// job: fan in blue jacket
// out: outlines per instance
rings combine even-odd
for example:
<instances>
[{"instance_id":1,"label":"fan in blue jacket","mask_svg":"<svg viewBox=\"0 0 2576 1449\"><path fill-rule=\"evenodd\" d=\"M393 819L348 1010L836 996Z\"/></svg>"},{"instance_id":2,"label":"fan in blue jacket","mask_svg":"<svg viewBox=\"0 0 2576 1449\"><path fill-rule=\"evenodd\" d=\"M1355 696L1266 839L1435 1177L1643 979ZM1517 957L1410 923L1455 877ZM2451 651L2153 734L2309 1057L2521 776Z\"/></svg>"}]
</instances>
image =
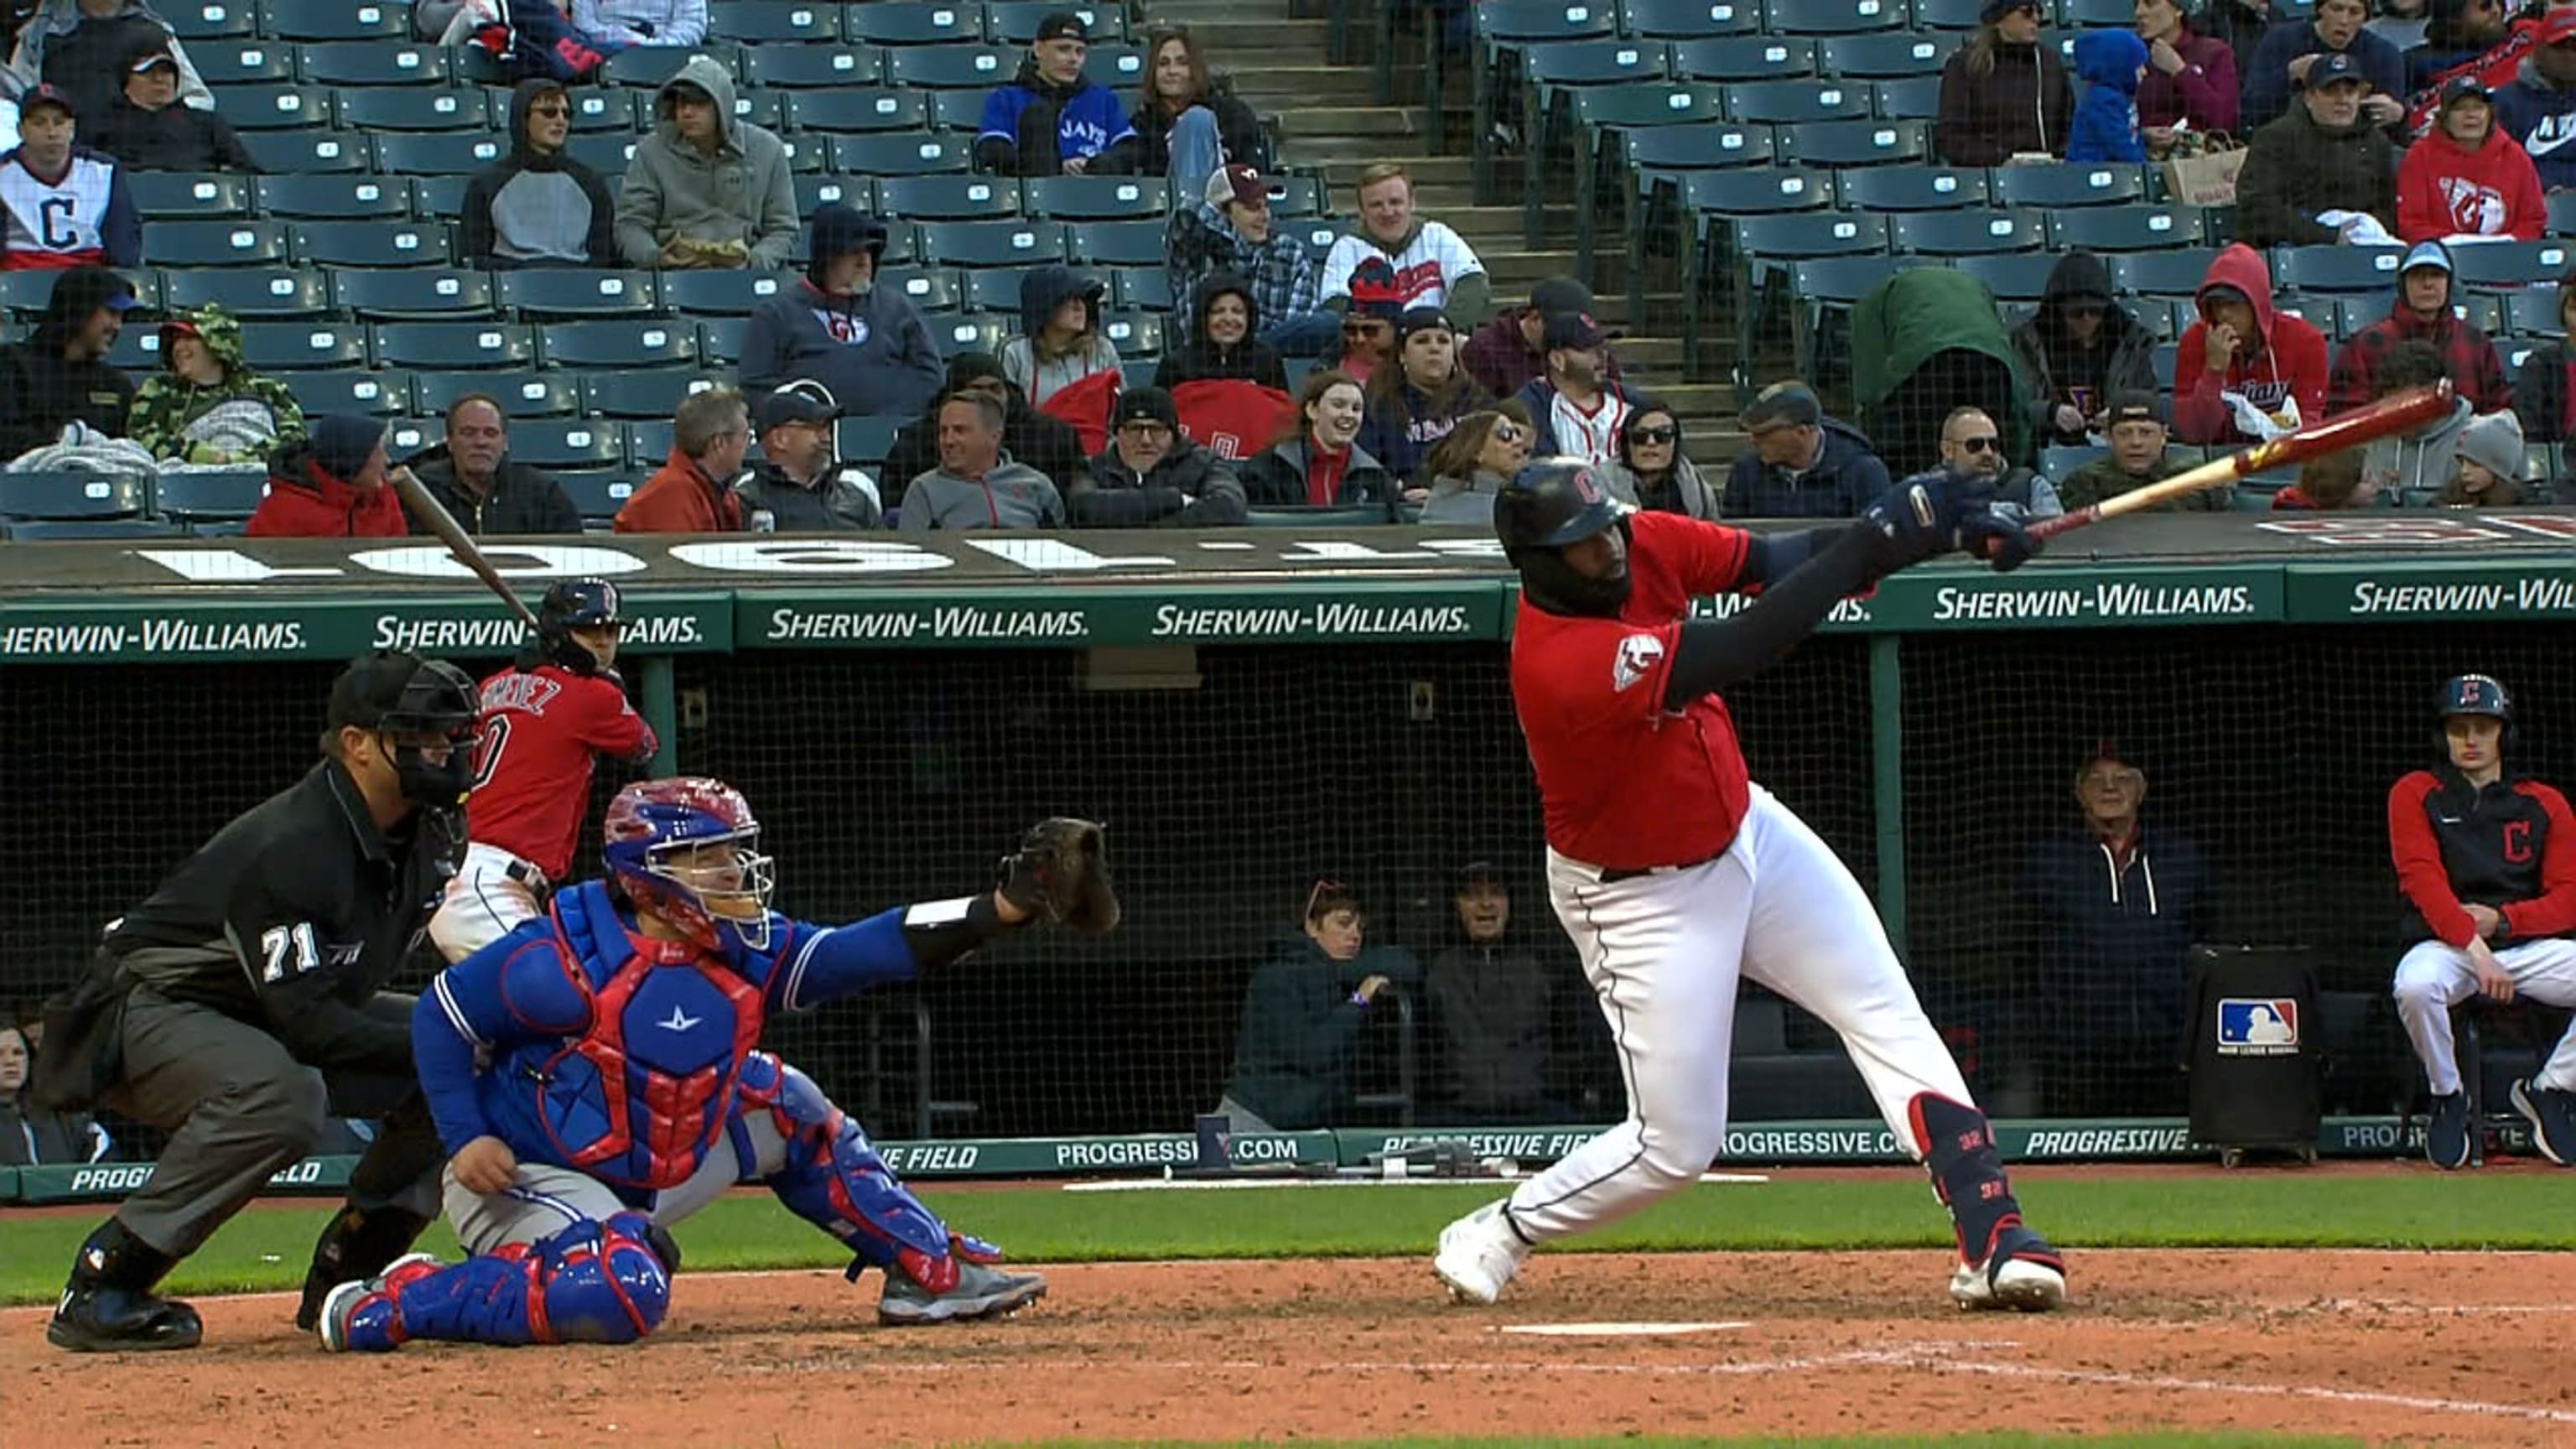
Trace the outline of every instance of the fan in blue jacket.
<instances>
[{"instance_id":1,"label":"fan in blue jacket","mask_svg":"<svg viewBox=\"0 0 2576 1449\"><path fill-rule=\"evenodd\" d=\"M2141 165L2145 159L2135 99L2149 59L2145 43L2128 30L2109 29L2086 31L2074 40L2075 71L2088 85L2073 114L2065 160L2069 162L2122 162Z\"/></svg>"},{"instance_id":2,"label":"fan in blue jacket","mask_svg":"<svg viewBox=\"0 0 2576 1449\"><path fill-rule=\"evenodd\" d=\"M977 169L1006 175L1123 174L1133 172L1140 143L1114 93L1084 76L1088 40L1082 20L1071 12L1058 11L1044 18L1014 80L987 97L975 146Z\"/></svg>"}]
</instances>

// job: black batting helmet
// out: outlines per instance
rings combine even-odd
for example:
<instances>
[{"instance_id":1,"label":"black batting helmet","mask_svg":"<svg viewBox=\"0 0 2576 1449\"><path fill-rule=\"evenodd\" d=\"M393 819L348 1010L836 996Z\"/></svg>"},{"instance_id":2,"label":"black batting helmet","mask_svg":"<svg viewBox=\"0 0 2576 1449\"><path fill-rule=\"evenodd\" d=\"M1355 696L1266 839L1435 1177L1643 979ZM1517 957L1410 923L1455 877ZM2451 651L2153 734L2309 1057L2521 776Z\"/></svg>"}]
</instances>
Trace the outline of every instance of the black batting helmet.
<instances>
[{"instance_id":1,"label":"black batting helmet","mask_svg":"<svg viewBox=\"0 0 2576 1449\"><path fill-rule=\"evenodd\" d=\"M574 627L622 626L619 592L612 583L596 577L559 581L549 587L538 609L539 635L536 646L542 662L550 662L577 673L594 673L598 666L596 657L570 633Z\"/></svg>"},{"instance_id":2,"label":"black batting helmet","mask_svg":"<svg viewBox=\"0 0 2576 1449\"><path fill-rule=\"evenodd\" d=\"M1631 588L1625 554L1626 518L1632 510L1603 487L1594 468L1578 459L1558 457L1531 461L1497 493L1494 508L1495 529L1507 555L1520 573L1523 596L1538 608L1554 614L1616 616ZM1607 575L1595 577L1579 573L1564 558L1562 549L1612 530L1619 530L1621 545Z\"/></svg>"}]
</instances>

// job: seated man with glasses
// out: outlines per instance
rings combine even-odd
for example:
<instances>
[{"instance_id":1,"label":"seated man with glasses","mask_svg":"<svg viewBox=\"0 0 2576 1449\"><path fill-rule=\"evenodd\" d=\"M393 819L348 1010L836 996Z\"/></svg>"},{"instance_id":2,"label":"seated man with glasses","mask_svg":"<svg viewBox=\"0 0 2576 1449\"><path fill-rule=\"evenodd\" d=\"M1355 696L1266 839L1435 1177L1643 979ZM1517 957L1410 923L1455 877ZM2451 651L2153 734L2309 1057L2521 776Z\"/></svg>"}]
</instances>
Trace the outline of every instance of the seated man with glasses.
<instances>
[{"instance_id":1,"label":"seated man with glasses","mask_svg":"<svg viewBox=\"0 0 2576 1449\"><path fill-rule=\"evenodd\" d=\"M1087 462L1085 474L1073 480L1065 499L1073 527L1209 527L1241 524L1246 519L1246 493L1225 461L1180 432L1177 408L1170 393L1154 386L1122 392L1111 414L1111 445Z\"/></svg>"},{"instance_id":2,"label":"seated man with glasses","mask_svg":"<svg viewBox=\"0 0 2576 1449\"><path fill-rule=\"evenodd\" d=\"M522 80L513 93L510 110L511 154L472 178L460 207L459 252L465 264L490 269L548 266L616 267L620 264L615 239L613 201L600 175L564 151L571 131L572 106L565 85L549 78Z\"/></svg>"},{"instance_id":3,"label":"seated man with glasses","mask_svg":"<svg viewBox=\"0 0 2576 1449\"><path fill-rule=\"evenodd\" d=\"M2086 445L2101 428L2108 398L2124 391L2155 391L2154 332L2116 302L2109 269L2099 256L2078 250L2063 257L2051 271L2040 301L2011 331L2010 342L2021 365L2028 416L2042 432L2042 443L2070 446Z\"/></svg>"},{"instance_id":4,"label":"seated man with glasses","mask_svg":"<svg viewBox=\"0 0 2576 1449\"><path fill-rule=\"evenodd\" d=\"M1940 444L1941 466L1957 474L1982 476L1995 482L1997 507L2009 504L2030 517L2048 517L2064 512L2051 482L2030 469L2009 465L1997 425L1984 411L1969 406L1954 410L1943 422Z\"/></svg>"}]
</instances>

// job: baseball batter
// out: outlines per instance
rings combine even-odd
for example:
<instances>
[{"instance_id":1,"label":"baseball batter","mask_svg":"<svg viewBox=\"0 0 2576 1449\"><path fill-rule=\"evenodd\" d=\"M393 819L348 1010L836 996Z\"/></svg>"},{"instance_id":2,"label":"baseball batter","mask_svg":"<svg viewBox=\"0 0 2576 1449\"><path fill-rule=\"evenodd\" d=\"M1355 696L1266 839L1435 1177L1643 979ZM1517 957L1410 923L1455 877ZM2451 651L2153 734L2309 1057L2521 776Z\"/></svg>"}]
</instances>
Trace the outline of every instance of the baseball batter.
<instances>
[{"instance_id":1,"label":"baseball batter","mask_svg":"<svg viewBox=\"0 0 2576 1449\"><path fill-rule=\"evenodd\" d=\"M1985 481L1946 473L1907 479L1847 526L1761 535L1662 513L1635 513L1608 496L1584 464L1555 458L1529 465L1496 497L1495 526L1522 579L1510 664L1513 697L1541 790L1551 899L1597 994L1620 1056L1630 1104L1626 1121L1441 1233L1434 1271L1460 1301L1493 1303L1535 1246L1613 1222L1695 1182L1723 1147L1733 1007L1740 977L1752 979L1811 1011L1839 1032L1890 1127L1924 1163L1956 1223L1960 1258L1949 1287L1960 1307L2050 1310L2067 1298L2061 1257L2022 1221L1985 1118L1915 997L1865 894L1830 849L1781 803L1749 781L1729 713L1715 692L1766 668L1817 626L1838 600L1907 565L1958 548L1992 552L1998 570L2019 566L2034 545L2015 523L1993 514ZM1689 620L1693 597L1760 590L1760 597L1730 620Z\"/></svg>"},{"instance_id":2,"label":"baseball batter","mask_svg":"<svg viewBox=\"0 0 2576 1449\"><path fill-rule=\"evenodd\" d=\"M539 605L537 632L510 667L483 680L479 692L481 733L474 759L465 856L430 923L430 936L448 962L455 963L541 913L540 901L569 872L598 754L640 764L651 760L659 745L649 724L633 709L614 667L623 630L618 590L605 580L591 578L552 584Z\"/></svg>"}]
</instances>

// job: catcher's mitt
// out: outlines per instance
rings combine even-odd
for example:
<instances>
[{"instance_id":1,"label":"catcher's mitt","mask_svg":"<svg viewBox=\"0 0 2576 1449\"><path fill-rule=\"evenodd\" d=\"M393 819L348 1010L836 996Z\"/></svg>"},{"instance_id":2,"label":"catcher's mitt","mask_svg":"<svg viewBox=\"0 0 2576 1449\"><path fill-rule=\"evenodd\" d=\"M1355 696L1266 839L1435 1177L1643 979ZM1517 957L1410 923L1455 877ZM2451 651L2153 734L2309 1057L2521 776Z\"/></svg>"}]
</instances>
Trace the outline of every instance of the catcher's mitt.
<instances>
[{"instance_id":1,"label":"catcher's mitt","mask_svg":"<svg viewBox=\"0 0 2576 1449\"><path fill-rule=\"evenodd\" d=\"M1100 824L1059 816L1042 822L1028 830L1016 850L1000 861L1000 890L1006 899L1034 915L1087 934L1104 934L1117 926L1122 910L1113 890L1105 860L1105 832Z\"/></svg>"}]
</instances>

